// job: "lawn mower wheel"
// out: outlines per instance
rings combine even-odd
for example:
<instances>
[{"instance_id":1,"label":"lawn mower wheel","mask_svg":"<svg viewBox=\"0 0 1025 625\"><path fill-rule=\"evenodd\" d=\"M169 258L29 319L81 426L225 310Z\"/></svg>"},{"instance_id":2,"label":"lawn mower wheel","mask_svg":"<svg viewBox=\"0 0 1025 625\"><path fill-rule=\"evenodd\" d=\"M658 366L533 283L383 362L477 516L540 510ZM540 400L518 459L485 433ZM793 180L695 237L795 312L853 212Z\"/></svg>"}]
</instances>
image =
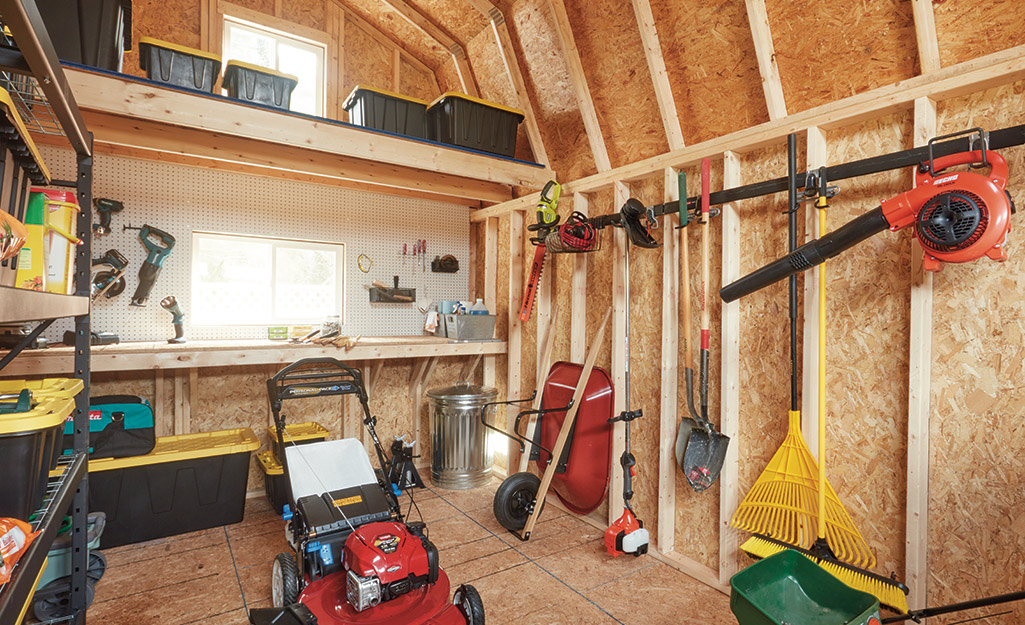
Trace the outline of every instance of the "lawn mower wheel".
<instances>
[{"instance_id":1,"label":"lawn mower wheel","mask_svg":"<svg viewBox=\"0 0 1025 625\"><path fill-rule=\"evenodd\" d=\"M463 613L467 620L467 625L485 625L485 614L482 600L478 592L473 585L463 584L455 592L453 598L453 602Z\"/></svg>"},{"instance_id":2,"label":"lawn mower wheel","mask_svg":"<svg viewBox=\"0 0 1025 625\"><path fill-rule=\"evenodd\" d=\"M292 553L278 553L274 561L272 572L272 603L274 607L283 607L296 603L300 591L298 570Z\"/></svg>"}]
</instances>

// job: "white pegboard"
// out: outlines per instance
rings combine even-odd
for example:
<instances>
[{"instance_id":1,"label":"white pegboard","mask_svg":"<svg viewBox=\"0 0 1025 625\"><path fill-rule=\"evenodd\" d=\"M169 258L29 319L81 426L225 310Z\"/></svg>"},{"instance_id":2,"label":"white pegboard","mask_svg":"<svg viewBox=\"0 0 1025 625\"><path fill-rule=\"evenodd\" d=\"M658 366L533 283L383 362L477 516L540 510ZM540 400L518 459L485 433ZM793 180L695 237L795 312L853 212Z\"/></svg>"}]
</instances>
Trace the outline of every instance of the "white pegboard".
<instances>
[{"instance_id":1,"label":"white pegboard","mask_svg":"<svg viewBox=\"0 0 1025 625\"><path fill-rule=\"evenodd\" d=\"M114 299L99 298L93 305L92 329L117 333L123 341L151 341L172 337L171 315L159 307L160 298L174 294L184 308L186 337L196 339L266 338L266 326L195 327L190 324L192 237L194 230L345 243L345 335L421 335L425 317L411 304L371 304L365 285L376 279L391 285L394 274L400 276L400 287L416 287L418 300L467 299L469 248L469 207L291 181L99 154L94 161L93 196L121 200L126 208L113 216L112 234L93 237L92 254L95 259L113 247L129 258L126 290ZM146 253L135 231L121 231L126 223L137 227L147 223L175 236L176 244L155 284L145 307L129 307ZM411 254L415 240L427 240L427 258L450 253L458 259L460 268L455 274L434 273L400 254L405 243ZM42 156L57 179L75 179L74 152L41 145ZM59 320L45 333L48 338L57 340L72 326L70 320ZM369 274L359 270L356 260L361 253L374 259Z\"/></svg>"}]
</instances>

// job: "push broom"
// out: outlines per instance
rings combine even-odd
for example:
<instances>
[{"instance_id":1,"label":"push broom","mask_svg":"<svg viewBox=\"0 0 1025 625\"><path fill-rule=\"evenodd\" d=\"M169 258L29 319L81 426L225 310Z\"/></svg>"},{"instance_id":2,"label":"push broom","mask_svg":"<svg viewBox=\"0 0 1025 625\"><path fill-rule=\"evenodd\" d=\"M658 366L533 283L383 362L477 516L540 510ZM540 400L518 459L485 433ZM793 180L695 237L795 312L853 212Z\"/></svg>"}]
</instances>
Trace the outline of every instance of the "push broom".
<instances>
[{"instance_id":1,"label":"push broom","mask_svg":"<svg viewBox=\"0 0 1025 625\"><path fill-rule=\"evenodd\" d=\"M797 549L849 586L872 594L884 605L901 613L908 611L906 586L864 569L875 566L875 557L825 476L825 267L819 266L819 303L818 440L820 465L810 452L801 433L800 413L797 404L796 359L797 290L796 276L790 276L789 290L791 369L791 405L787 437L738 508L730 523L731 527L755 533L740 548L755 558L765 558L786 549ZM788 139L789 177L789 245L791 250L796 249L796 140L793 134ZM828 205L824 176L818 199L820 233L825 234L825 209Z\"/></svg>"}]
</instances>

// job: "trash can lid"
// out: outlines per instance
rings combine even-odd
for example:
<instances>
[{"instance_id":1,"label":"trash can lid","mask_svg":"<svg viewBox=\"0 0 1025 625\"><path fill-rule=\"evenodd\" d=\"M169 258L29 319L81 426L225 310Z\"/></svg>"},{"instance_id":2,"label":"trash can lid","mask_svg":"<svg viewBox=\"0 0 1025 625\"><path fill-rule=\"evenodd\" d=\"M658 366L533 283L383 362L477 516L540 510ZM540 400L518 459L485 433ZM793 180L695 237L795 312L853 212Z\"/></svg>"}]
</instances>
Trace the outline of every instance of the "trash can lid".
<instances>
[{"instance_id":1,"label":"trash can lid","mask_svg":"<svg viewBox=\"0 0 1025 625\"><path fill-rule=\"evenodd\" d=\"M496 388L473 384L466 381L459 381L453 385L444 387L437 387L430 389L426 392L427 396L434 399L464 401L478 399L491 399L497 397L498 392Z\"/></svg>"}]
</instances>

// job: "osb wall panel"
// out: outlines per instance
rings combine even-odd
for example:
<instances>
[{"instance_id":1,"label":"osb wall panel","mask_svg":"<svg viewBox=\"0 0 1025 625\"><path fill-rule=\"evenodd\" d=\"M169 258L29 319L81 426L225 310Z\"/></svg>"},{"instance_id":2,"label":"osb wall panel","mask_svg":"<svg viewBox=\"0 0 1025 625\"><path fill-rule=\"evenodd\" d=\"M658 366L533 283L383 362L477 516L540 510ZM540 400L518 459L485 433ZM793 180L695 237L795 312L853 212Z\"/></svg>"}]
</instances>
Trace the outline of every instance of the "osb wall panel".
<instances>
[{"instance_id":1,"label":"osb wall panel","mask_svg":"<svg viewBox=\"0 0 1025 625\"><path fill-rule=\"evenodd\" d=\"M975 2L971 0L947 0L941 3L933 3L941 64L947 66L1025 43L1025 32L1021 27L1025 14L1022 3L1012 0L1000 0L989 2Z\"/></svg>"},{"instance_id":2,"label":"osb wall panel","mask_svg":"<svg viewBox=\"0 0 1025 625\"><path fill-rule=\"evenodd\" d=\"M647 249L630 246L630 298L628 304L630 328L630 409L643 409L643 417L631 423L631 450L637 458L637 474L633 483L635 494L632 504L650 531L657 532L660 421L662 342L662 276L663 248ZM664 186L662 176L653 176L631 184L630 195L647 205L663 202ZM622 496L621 492L610 493L611 501L618 501ZM661 241L668 232L656 232L652 235ZM669 236L676 236L670 230Z\"/></svg>"},{"instance_id":3,"label":"osb wall panel","mask_svg":"<svg viewBox=\"0 0 1025 625\"><path fill-rule=\"evenodd\" d=\"M675 551L718 570L718 553L720 481L702 493L694 492L681 471L675 473L676 506L675 525L676 538ZM718 296L721 280L722 248L720 219L714 217L709 227L710 247L710 284L709 288L710 346L708 398L710 420L717 426L721 424L720 400L722 347L721 342L721 300ZM690 342L694 381L692 400L699 410L700 332L701 310L701 226L691 222L686 231L689 267L691 306L690 312L691 328ZM683 308L682 249L681 251L681 270L679 324L679 370L677 399L679 419L688 414L685 372L684 320L687 314ZM700 168L685 169L688 185L688 197L700 195ZM711 172L711 187L714 191L722 186L722 163L715 162ZM680 230L672 233L679 242Z\"/></svg>"},{"instance_id":4,"label":"osb wall panel","mask_svg":"<svg viewBox=\"0 0 1025 625\"><path fill-rule=\"evenodd\" d=\"M515 92L507 75L492 29L488 28L482 31L467 43L467 53L481 96L485 99L514 108L519 108Z\"/></svg>"},{"instance_id":5,"label":"osb wall panel","mask_svg":"<svg viewBox=\"0 0 1025 625\"><path fill-rule=\"evenodd\" d=\"M282 14L281 18L293 23L321 30L326 32L325 2L330 0L289 0L281 3Z\"/></svg>"},{"instance_id":6,"label":"osb wall panel","mask_svg":"<svg viewBox=\"0 0 1025 625\"><path fill-rule=\"evenodd\" d=\"M400 62L400 77L399 92L404 95L417 98L429 102L433 100L439 94L435 86L433 75L427 73L412 65L403 58Z\"/></svg>"},{"instance_id":7,"label":"osb wall panel","mask_svg":"<svg viewBox=\"0 0 1025 625\"><path fill-rule=\"evenodd\" d=\"M275 14L275 0L239 0L233 2L234 4L270 15Z\"/></svg>"},{"instance_id":8,"label":"osb wall panel","mask_svg":"<svg viewBox=\"0 0 1025 625\"><path fill-rule=\"evenodd\" d=\"M190 423L192 432L204 432L238 428L252 428L265 447L269 441L266 434L267 414L266 371L262 366L248 367L216 367L199 369L198 386L190 400ZM263 475L253 452L250 461L248 489L257 489L263 486Z\"/></svg>"},{"instance_id":9,"label":"osb wall panel","mask_svg":"<svg viewBox=\"0 0 1025 625\"><path fill-rule=\"evenodd\" d=\"M361 84L388 90L392 89L393 72L392 68L393 56L392 49L383 45L352 20L346 19L344 36L346 50L358 50L359 54L344 54L344 83L339 91L340 94L349 94L355 86Z\"/></svg>"},{"instance_id":10,"label":"osb wall panel","mask_svg":"<svg viewBox=\"0 0 1025 625\"><path fill-rule=\"evenodd\" d=\"M390 34L393 39L403 43L403 47L409 52L430 66L435 67L441 63L450 53L410 24L398 14L379 0L342 0L341 4L348 10L352 11L382 32Z\"/></svg>"},{"instance_id":11,"label":"osb wall panel","mask_svg":"<svg viewBox=\"0 0 1025 625\"><path fill-rule=\"evenodd\" d=\"M1021 367L1025 354L1025 258L1020 229L1009 233L1006 249L1010 260L1000 265L983 258L972 263L947 265L934 278L933 345L931 396L929 578L928 604L942 604L1022 589L1025 566L1025 490L1025 442L1020 419L1024 403L1025 373ZM940 103L938 132L943 133L979 125L992 129L1022 123L1025 83L1020 82L973 96ZM1010 168L1009 191L1019 207L1025 201L1022 192L1025 175L1025 149L1015 148L1002 151ZM1003 607L959 614L938 624L1011 609L1011 614L983 621L1001 625L1025 623L1025 606L1017 602Z\"/></svg>"},{"instance_id":12,"label":"osb wall panel","mask_svg":"<svg viewBox=\"0 0 1025 625\"><path fill-rule=\"evenodd\" d=\"M788 0L766 0L766 8L788 112L793 113L914 76L918 72L916 39L910 2L860 2L854 11L849 3L841 0L823 0L795 2Z\"/></svg>"},{"instance_id":13,"label":"osb wall panel","mask_svg":"<svg viewBox=\"0 0 1025 625\"><path fill-rule=\"evenodd\" d=\"M587 81L613 168L668 151L668 147L651 80L631 4L617 0L567 0L566 6L573 28L573 34L582 60Z\"/></svg>"},{"instance_id":14,"label":"osb wall panel","mask_svg":"<svg viewBox=\"0 0 1025 625\"><path fill-rule=\"evenodd\" d=\"M415 0L409 3L414 6L424 15L442 28L460 42L465 43L472 39L488 26L489 20L467 2L453 2L449 0Z\"/></svg>"},{"instance_id":15,"label":"osb wall panel","mask_svg":"<svg viewBox=\"0 0 1025 625\"><path fill-rule=\"evenodd\" d=\"M827 476L851 517L876 555L880 574L903 573L906 497L908 362L910 275L910 240L906 234L882 233L827 262L827 337L826 342ZM847 162L911 147L913 124L911 113L902 113L827 134L829 163ZM909 188L910 171L900 170L840 182L841 191L827 213L829 231L878 206L879 201Z\"/></svg>"},{"instance_id":16,"label":"osb wall panel","mask_svg":"<svg viewBox=\"0 0 1025 625\"><path fill-rule=\"evenodd\" d=\"M749 491L786 435L790 404L788 288L787 281L782 281L740 299L739 374L739 434L730 444L736 446L739 462L739 492L742 497ZM785 254L787 246L786 194L774 195L743 201L739 204L741 252L740 274L744 275ZM783 145L753 152L743 156L741 164L742 184L778 177L786 173L786 149ZM752 562L742 552L737 555L741 567ZM692 246L691 264L696 258ZM696 331L693 340L699 339Z\"/></svg>"},{"instance_id":17,"label":"osb wall panel","mask_svg":"<svg viewBox=\"0 0 1025 625\"><path fill-rule=\"evenodd\" d=\"M132 33L133 43L132 50L125 53L123 60L123 72L144 77L146 73L139 66L139 49L138 42L140 37L147 36L194 48L200 48L200 5L198 0L136 0L132 7Z\"/></svg>"},{"instance_id":18,"label":"osb wall panel","mask_svg":"<svg viewBox=\"0 0 1025 625\"><path fill-rule=\"evenodd\" d=\"M521 0L505 13L512 40L549 158L551 168L558 173L560 180L567 181L596 173L596 169L570 79L569 71L559 45L549 4L546 0Z\"/></svg>"},{"instance_id":19,"label":"osb wall panel","mask_svg":"<svg viewBox=\"0 0 1025 625\"><path fill-rule=\"evenodd\" d=\"M721 0L690 3L671 0L653 0L651 4L684 137L689 145L768 121L768 117L751 34L744 3L733 0Z\"/></svg>"}]
</instances>

